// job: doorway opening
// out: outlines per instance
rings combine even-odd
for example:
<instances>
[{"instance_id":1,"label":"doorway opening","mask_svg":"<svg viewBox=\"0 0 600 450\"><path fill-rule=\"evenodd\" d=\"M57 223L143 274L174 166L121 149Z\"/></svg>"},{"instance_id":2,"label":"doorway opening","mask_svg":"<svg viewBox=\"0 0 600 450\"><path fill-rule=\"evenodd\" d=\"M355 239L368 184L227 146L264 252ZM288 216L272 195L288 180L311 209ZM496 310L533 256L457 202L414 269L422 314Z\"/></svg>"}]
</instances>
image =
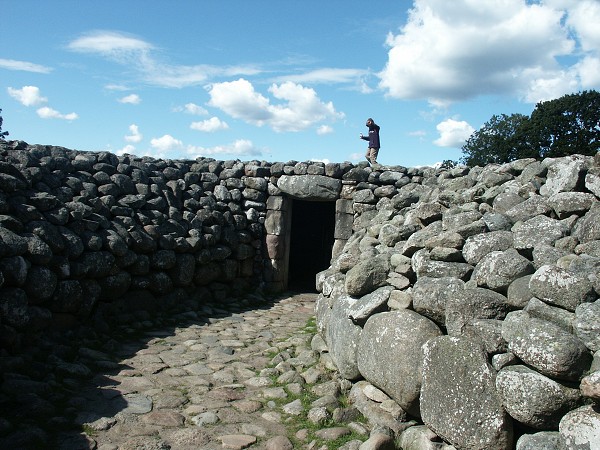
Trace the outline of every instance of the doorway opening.
<instances>
[{"instance_id":1,"label":"doorway opening","mask_svg":"<svg viewBox=\"0 0 600 450\"><path fill-rule=\"evenodd\" d=\"M293 291L316 292L316 274L330 266L334 242L335 220L335 202L313 201L293 200L292 205L289 258L288 267L288 289Z\"/></svg>"}]
</instances>

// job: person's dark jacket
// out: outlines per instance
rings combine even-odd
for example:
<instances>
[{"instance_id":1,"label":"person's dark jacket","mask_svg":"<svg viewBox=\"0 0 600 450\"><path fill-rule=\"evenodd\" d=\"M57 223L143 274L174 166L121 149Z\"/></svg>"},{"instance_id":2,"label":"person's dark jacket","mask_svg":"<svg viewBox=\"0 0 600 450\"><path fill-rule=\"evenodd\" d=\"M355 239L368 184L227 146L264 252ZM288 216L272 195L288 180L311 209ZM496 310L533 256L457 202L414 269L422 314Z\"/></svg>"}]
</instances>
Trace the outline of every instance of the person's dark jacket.
<instances>
[{"instance_id":1,"label":"person's dark jacket","mask_svg":"<svg viewBox=\"0 0 600 450\"><path fill-rule=\"evenodd\" d=\"M379 132L380 128L377 124L373 123L369 126L369 132L368 136L362 136L363 141L364 140L368 140L369 142L368 148L380 148L380 143Z\"/></svg>"}]
</instances>

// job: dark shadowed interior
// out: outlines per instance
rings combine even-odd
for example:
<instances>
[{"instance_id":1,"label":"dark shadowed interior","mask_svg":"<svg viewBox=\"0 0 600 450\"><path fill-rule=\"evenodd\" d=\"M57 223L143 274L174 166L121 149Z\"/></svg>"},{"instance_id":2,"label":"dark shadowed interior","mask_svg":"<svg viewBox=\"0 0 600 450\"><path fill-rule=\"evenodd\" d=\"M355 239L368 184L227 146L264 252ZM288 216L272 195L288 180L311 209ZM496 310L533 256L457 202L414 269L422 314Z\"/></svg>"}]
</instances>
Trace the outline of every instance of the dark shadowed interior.
<instances>
[{"instance_id":1,"label":"dark shadowed interior","mask_svg":"<svg viewBox=\"0 0 600 450\"><path fill-rule=\"evenodd\" d=\"M294 200L292 207L292 219L290 241L290 251L288 277L288 286L289 290L316 291L315 282L315 274L329 267L334 240L335 220L335 202L326 202Z\"/></svg>"}]
</instances>

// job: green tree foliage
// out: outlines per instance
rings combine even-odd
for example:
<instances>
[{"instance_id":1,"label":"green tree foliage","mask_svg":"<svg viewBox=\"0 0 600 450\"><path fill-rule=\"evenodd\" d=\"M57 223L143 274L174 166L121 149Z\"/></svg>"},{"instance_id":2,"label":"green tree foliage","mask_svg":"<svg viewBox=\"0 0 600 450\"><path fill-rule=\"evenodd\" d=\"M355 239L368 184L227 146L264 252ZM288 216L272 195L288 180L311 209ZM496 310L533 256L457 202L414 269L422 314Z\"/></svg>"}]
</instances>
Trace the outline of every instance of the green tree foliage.
<instances>
[{"instance_id":1,"label":"green tree foliage","mask_svg":"<svg viewBox=\"0 0 600 450\"><path fill-rule=\"evenodd\" d=\"M473 133L462 148L463 154L461 162L469 166L481 166L492 163L503 163L519 158L520 154L524 153L521 135L521 131L528 120L528 117L522 114L515 114L509 115L503 114L499 116L495 115L478 130Z\"/></svg>"},{"instance_id":2,"label":"green tree foliage","mask_svg":"<svg viewBox=\"0 0 600 450\"><path fill-rule=\"evenodd\" d=\"M2 130L3 119L1 115L2 109L0 109L0 140L4 140L5 136L8 136L9 134L9 133L5 131L3 133Z\"/></svg>"},{"instance_id":3,"label":"green tree foliage","mask_svg":"<svg viewBox=\"0 0 600 450\"><path fill-rule=\"evenodd\" d=\"M538 103L530 118L527 133L533 146L537 148L539 157L559 157L574 154L594 155L600 149L600 94L596 91L584 91L577 94L566 95L554 100Z\"/></svg>"},{"instance_id":4,"label":"green tree foliage","mask_svg":"<svg viewBox=\"0 0 600 450\"><path fill-rule=\"evenodd\" d=\"M509 162L519 158L533 157L539 159L547 157L557 157L575 154L593 155L600 150L600 94L596 91L584 91L579 93L566 95L557 99L538 103L530 117L520 114L494 116L480 129L473 133L462 148L463 154L461 162L470 166Z\"/></svg>"}]
</instances>

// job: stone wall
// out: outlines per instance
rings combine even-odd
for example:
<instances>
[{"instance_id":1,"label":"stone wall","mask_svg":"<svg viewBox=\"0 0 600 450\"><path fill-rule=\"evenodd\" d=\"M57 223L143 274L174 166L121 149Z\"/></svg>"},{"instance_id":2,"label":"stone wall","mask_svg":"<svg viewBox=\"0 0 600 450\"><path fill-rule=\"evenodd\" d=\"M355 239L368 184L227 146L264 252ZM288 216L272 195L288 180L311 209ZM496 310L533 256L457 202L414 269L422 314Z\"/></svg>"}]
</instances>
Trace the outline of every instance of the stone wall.
<instances>
[{"instance_id":1,"label":"stone wall","mask_svg":"<svg viewBox=\"0 0 600 450\"><path fill-rule=\"evenodd\" d=\"M600 167L594 158L576 156L542 161L522 160L497 167L440 169L295 162L282 163L200 160L175 161L72 150L13 141L0 143L0 352L17 355L23 344L47 330L89 322L109 330L121 311L195 309L204 302L224 302L248 292L285 290L293 199L335 202L336 225L331 267L317 275L316 315L320 332L313 342L324 363L352 382L351 400L370 420L392 430L405 450L452 448L480 449L591 448L589 442L600 441L600 416L594 402L600 400L600 279Z\"/></svg>"},{"instance_id":2,"label":"stone wall","mask_svg":"<svg viewBox=\"0 0 600 450\"><path fill-rule=\"evenodd\" d=\"M318 275L319 294L316 310L319 333L312 346L322 352L322 359L352 382L351 399L368 418L392 429L404 450L441 449L585 449L600 448L600 220L600 168L596 157L573 156L556 159L515 161L509 164L445 170L427 169L404 180L404 185L392 196L377 196L385 186L359 184L354 194L355 232L327 270Z\"/></svg>"}]
</instances>

